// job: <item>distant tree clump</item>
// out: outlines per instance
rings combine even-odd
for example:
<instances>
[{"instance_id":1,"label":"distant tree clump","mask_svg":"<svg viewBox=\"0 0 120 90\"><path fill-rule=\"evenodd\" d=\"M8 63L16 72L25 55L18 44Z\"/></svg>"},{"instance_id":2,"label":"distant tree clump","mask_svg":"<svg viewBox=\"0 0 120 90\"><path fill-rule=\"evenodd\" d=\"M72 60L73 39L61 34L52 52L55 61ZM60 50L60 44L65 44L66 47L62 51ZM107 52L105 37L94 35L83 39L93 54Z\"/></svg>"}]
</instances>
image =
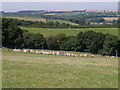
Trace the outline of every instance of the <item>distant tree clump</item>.
<instances>
[{"instance_id":1,"label":"distant tree clump","mask_svg":"<svg viewBox=\"0 0 120 90\"><path fill-rule=\"evenodd\" d=\"M117 37L112 35L106 34L105 37L103 44L103 47L100 51L101 54L110 56L113 55L115 56L119 50L118 44L119 45L120 45L119 41L120 41Z\"/></svg>"},{"instance_id":2,"label":"distant tree clump","mask_svg":"<svg viewBox=\"0 0 120 90\"><path fill-rule=\"evenodd\" d=\"M9 20L4 18L2 20L2 42L3 46L13 47L17 47L21 46L23 42L23 37L22 39L23 35L22 37L23 33L23 30L22 30L15 25L12 21L13 20Z\"/></svg>"},{"instance_id":3,"label":"distant tree clump","mask_svg":"<svg viewBox=\"0 0 120 90\"><path fill-rule=\"evenodd\" d=\"M51 35L46 38L47 42L48 49L54 50L58 50L59 48L58 44L57 39L55 36Z\"/></svg>"},{"instance_id":4,"label":"distant tree clump","mask_svg":"<svg viewBox=\"0 0 120 90\"><path fill-rule=\"evenodd\" d=\"M42 34L31 34L28 40L26 40L27 45L26 43L26 45L28 48L32 48L41 49L46 48L46 40Z\"/></svg>"},{"instance_id":5,"label":"distant tree clump","mask_svg":"<svg viewBox=\"0 0 120 90\"><path fill-rule=\"evenodd\" d=\"M27 31L21 29L16 25L12 19L8 19L4 18L2 20L2 45L6 47L15 48L47 48L46 41L46 40L42 34L31 34Z\"/></svg>"}]
</instances>

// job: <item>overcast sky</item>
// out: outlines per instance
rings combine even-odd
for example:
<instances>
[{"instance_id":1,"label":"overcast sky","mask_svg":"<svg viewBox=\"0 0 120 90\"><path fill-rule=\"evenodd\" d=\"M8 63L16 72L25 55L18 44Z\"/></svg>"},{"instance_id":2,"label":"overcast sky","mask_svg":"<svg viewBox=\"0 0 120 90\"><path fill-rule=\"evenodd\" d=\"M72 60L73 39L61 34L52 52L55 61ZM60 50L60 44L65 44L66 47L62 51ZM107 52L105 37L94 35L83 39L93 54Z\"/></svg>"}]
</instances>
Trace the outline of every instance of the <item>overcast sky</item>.
<instances>
[{"instance_id":1,"label":"overcast sky","mask_svg":"<svg viewBox=\"0 0 120 90\"><path fill-rule=\"evenodd\" d=\"M120 0L0 0L3 2L119 2Z\"/></svg>"},{"instance_id":2,"label":"overcast sky","mask_svg":"<svg viewBox=\"0 0 120 90\"><path fill-rule=\"evenodd\" d=\"M28 10L81 10L85 9L90 10L117 10L118 8L118 3L116 2L2 2L2 10L5 11L11 12L12 11Z\"/></svg>"}]
</instances>

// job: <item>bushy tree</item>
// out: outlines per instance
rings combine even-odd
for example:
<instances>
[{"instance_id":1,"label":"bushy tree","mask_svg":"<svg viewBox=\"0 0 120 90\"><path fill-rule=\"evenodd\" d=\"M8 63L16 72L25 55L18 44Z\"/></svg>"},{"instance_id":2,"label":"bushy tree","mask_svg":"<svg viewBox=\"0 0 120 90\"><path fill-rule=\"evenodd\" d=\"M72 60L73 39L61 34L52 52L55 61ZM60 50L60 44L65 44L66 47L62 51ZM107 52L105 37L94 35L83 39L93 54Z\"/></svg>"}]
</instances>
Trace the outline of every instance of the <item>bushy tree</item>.
<instances>
[{"instance_id":1,"label":"bushy tree","mask_svg":"<svg viewBox=\"0 0 120 90\"><path fill-rule=\"evenodd\" d=\"M64 50L68 49L67 48L67 39L68 39L66 35L67 34L61 33L60 33L55 36L55 37L57 41L59 48L59 49Z\"/></svg>"},{"instance_id":2,"label":"bushy tree","mask_svg":"<svg viewBox=\"0 0 120 90\"><path fill-rule=\"evenodd\" d=\"M117 51L116 53L120 58L120 39L119 39L117 47Z\"/></svg>"},{"instance_id":3,"label":"bushy tree","mask_svg":"<svg viewBox=\"0 0 120 90\"><path fill-rule=\"evenodd\" d=\"M26 43L27 43L27 47L32 48L36 48L41 49L46 47L46 40L42 34L36 33L38 34L31 34L29 38Z\"/></svg>"},{"instance_id":4,"label":"bushy tree","mask_svg":"<svg viewBox=\"0 0 120 90\"><path fill-rule=\"evenodd\" d=\"M76 51L76 46L77 40L75 36L69 36L67 42L67 50L74 51Z\"/></svg>"},{"instance_id":5,"label":"bushy tree","mask_svg":"<svg viewBox=\"0 0 120 90\"><path fill-rule=\"evenodd\" d=\"M75 51L84 51L86 48L84 41L85 37L84 39L84 34L85 33L81 32L77 34L76 38L75 47Z\"/></svg>"},{"instance_id":6,"label":"bushy tree","mask_svg":"<svg viewBox=\"0 0 120 90\"><path fill-rule=\"evenodd\" d=\"M46 40L47 40L47 43L48 49L57 50L59 49L58 42L57 43L57 38L55 36L51 35L49 36L48 36Z\"/></svg>"},{"instance_id":7,"label":"bushy tree","mask_svg":"<svg viewBox=\"0 0 120 90\"><path fill-rule=\"evenodd\" d=\"M93 53L99 53L97 52L103 48L104 37L104 34L98 32L88 31L86 32L84 32L84 41L83 41L85 45L87 50Z\"/></svg>"},{"instance_id":8,"label":"bushy tree","mask_svg":"<svg viewBox=\"0 0 120 90\"><path fill-rule=\"evenodd\" d=\"M116 51L117 53L119 49L118 44L119 46L119 40L116 36L107 34L105 36L104 44L103 42L103 47L100 51L101 54L106 55L110 55L108 56L113 55L115 56L116 54Z\"/></svg>"},{"instance_id":9,"label":"bushy tree","mask_svg":"<svg viewBox=\"0 0 120 90\"><path fill-rule=\"evenodd\" d=\"M87 32L82 32L78 33L76 37L77 37L76 44L75 42L75 47L76 51L88 51L94 53L98 53L103 47L103 46L105 35L101 33L97 32L89 31L85 31Z\"/></svg>"},{"instance_id":10,"label":"bushy tree","mask_svg":"<svg viewBox=\"0 0 120 90\"><path fill-rule=\"evenodd\" d=\"M14 22L10 19L11 20L3 18L2 21L2 42L3 46L16 47L21 47L23 42L22 33L23 35L23 30L17 27L15 23L14 25Z\"/></svg>"},{"instance_id":11,"label":"bushy tree","mask_svg":"<svg viewBox=\"0 0 120 90\"><path fill-rule=\"evenodd\" d=\"M23 42L22 47L27 48L29 45L29 40L31 35L28 31L24 30L23 33Z\"/></svg>"},{"instance_id":12,"label":"bushy tree","mask_svg":"<svg viewBox=\"0 0 120 90\"><path fill-rule=\"evenodd\" d=\"M3 46L9 47L12 48L24 48L22 47L27 48L47 48L46 41L46 40L42 34L31 34L27 31L23 30L19 28L18 27L13 20L14 19L9 19L3 18L2 21L3 21L2 26L3 26L2 29L2 42Z\"/></svg>"}]
</instances>

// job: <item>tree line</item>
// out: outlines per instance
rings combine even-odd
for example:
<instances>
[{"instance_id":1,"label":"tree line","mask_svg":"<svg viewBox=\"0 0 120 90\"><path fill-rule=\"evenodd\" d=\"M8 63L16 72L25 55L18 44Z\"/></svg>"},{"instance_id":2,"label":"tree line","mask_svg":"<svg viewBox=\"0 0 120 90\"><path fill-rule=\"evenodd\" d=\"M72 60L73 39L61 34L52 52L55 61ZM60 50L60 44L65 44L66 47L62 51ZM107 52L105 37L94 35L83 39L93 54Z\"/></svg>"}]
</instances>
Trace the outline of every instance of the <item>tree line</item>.
<instances>
[{"instance_id":1,"label":"tree line","mask_svg":"<svg viewBox=\"0 0 120 90\"><path fill-rule=\"evenodd\" d=\"M82 32L79 33L75 36L66 36L66 34L62 33L60 33L56 35L51 35L47 37L45 37L41 34L36 33L36 34L29 33L28 31L23 30L16 25L13 21L14 20L3 18L2 21L2 43L3 47L14 48L28 48L41 49L58 50L74 51L81 52L90 52L95 54L99 54L113 56L120 56L120 38L119 40L116 36L108 34L102 34L104 33L90 31Z\"/></svg>"},{"instance_id":2,"label":"tree line","mask_svg":"<svg viewBox=\"0 0 120 90\"><path fill-rule=\"evenodd\" d=\"M72 26L70 24L62 22L60 24L58 21L52 22L44 22L40 21L42 22L36 21L31 21L21 20L9 18L7 18L11 21L13 21L13 23L19 26L28 27L36 27L40 28L51 27L67 27ZM4 18L3 17L3 19L4 19Z\"/></svg>"},{"instance_id":3,"label":"tree line","mask_svg":"<svg viewBox=\"0 0 120 90\"><path fill-rule=\"evenodd\" d=\"M17 19L7 18L12 21L18 26L26 27L30 27L45 28L116 28L120 25L117 24L120 24L120 20L116 21L114 22L116 23L110 24L105 23L103 24L90 24L91 21L90 21L86 23L86 21L87 20L83 19L78 20L80 19L77 19L73 20L75 19L70 19L71 22L76 22L74 23L78 22L82 24L76 25L71 25L67 23L55 21L56 22L46 22L32 21L19 20Z\"/></svg>"}]
</instances>

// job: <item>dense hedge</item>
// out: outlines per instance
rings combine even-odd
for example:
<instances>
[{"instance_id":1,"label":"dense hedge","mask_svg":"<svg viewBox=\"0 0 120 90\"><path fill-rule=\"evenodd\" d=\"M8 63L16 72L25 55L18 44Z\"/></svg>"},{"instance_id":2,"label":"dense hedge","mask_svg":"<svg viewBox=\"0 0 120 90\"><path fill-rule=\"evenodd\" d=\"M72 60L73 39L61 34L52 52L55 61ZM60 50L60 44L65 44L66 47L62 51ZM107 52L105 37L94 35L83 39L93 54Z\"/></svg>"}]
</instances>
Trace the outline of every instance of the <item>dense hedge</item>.
<instances>
[{"instance_id":1,"label":"dense hedge","mask_svg":"<svg viewBox=\"0 0 120 90\"><path fill-rule=\"evenodd\" d=\"M51 35L47 37L45 37L41 34L31 34L27 31L23 30L19 28L18 28L16 24L14 24L13 20L4 18L2 20L2 43L3 41L2 45L5 47L14 48L35 48L42 49L59 50L63 50L76 51L89 52L97 54L108 55L119 55L120 57L120 41L116 36L108 34L104 34L99 32L95 32L91 31L83 32L78 33L76 36L66 36L65 34L61 33L57 35L53 36Z\"/></svg>"}]
</instances>

